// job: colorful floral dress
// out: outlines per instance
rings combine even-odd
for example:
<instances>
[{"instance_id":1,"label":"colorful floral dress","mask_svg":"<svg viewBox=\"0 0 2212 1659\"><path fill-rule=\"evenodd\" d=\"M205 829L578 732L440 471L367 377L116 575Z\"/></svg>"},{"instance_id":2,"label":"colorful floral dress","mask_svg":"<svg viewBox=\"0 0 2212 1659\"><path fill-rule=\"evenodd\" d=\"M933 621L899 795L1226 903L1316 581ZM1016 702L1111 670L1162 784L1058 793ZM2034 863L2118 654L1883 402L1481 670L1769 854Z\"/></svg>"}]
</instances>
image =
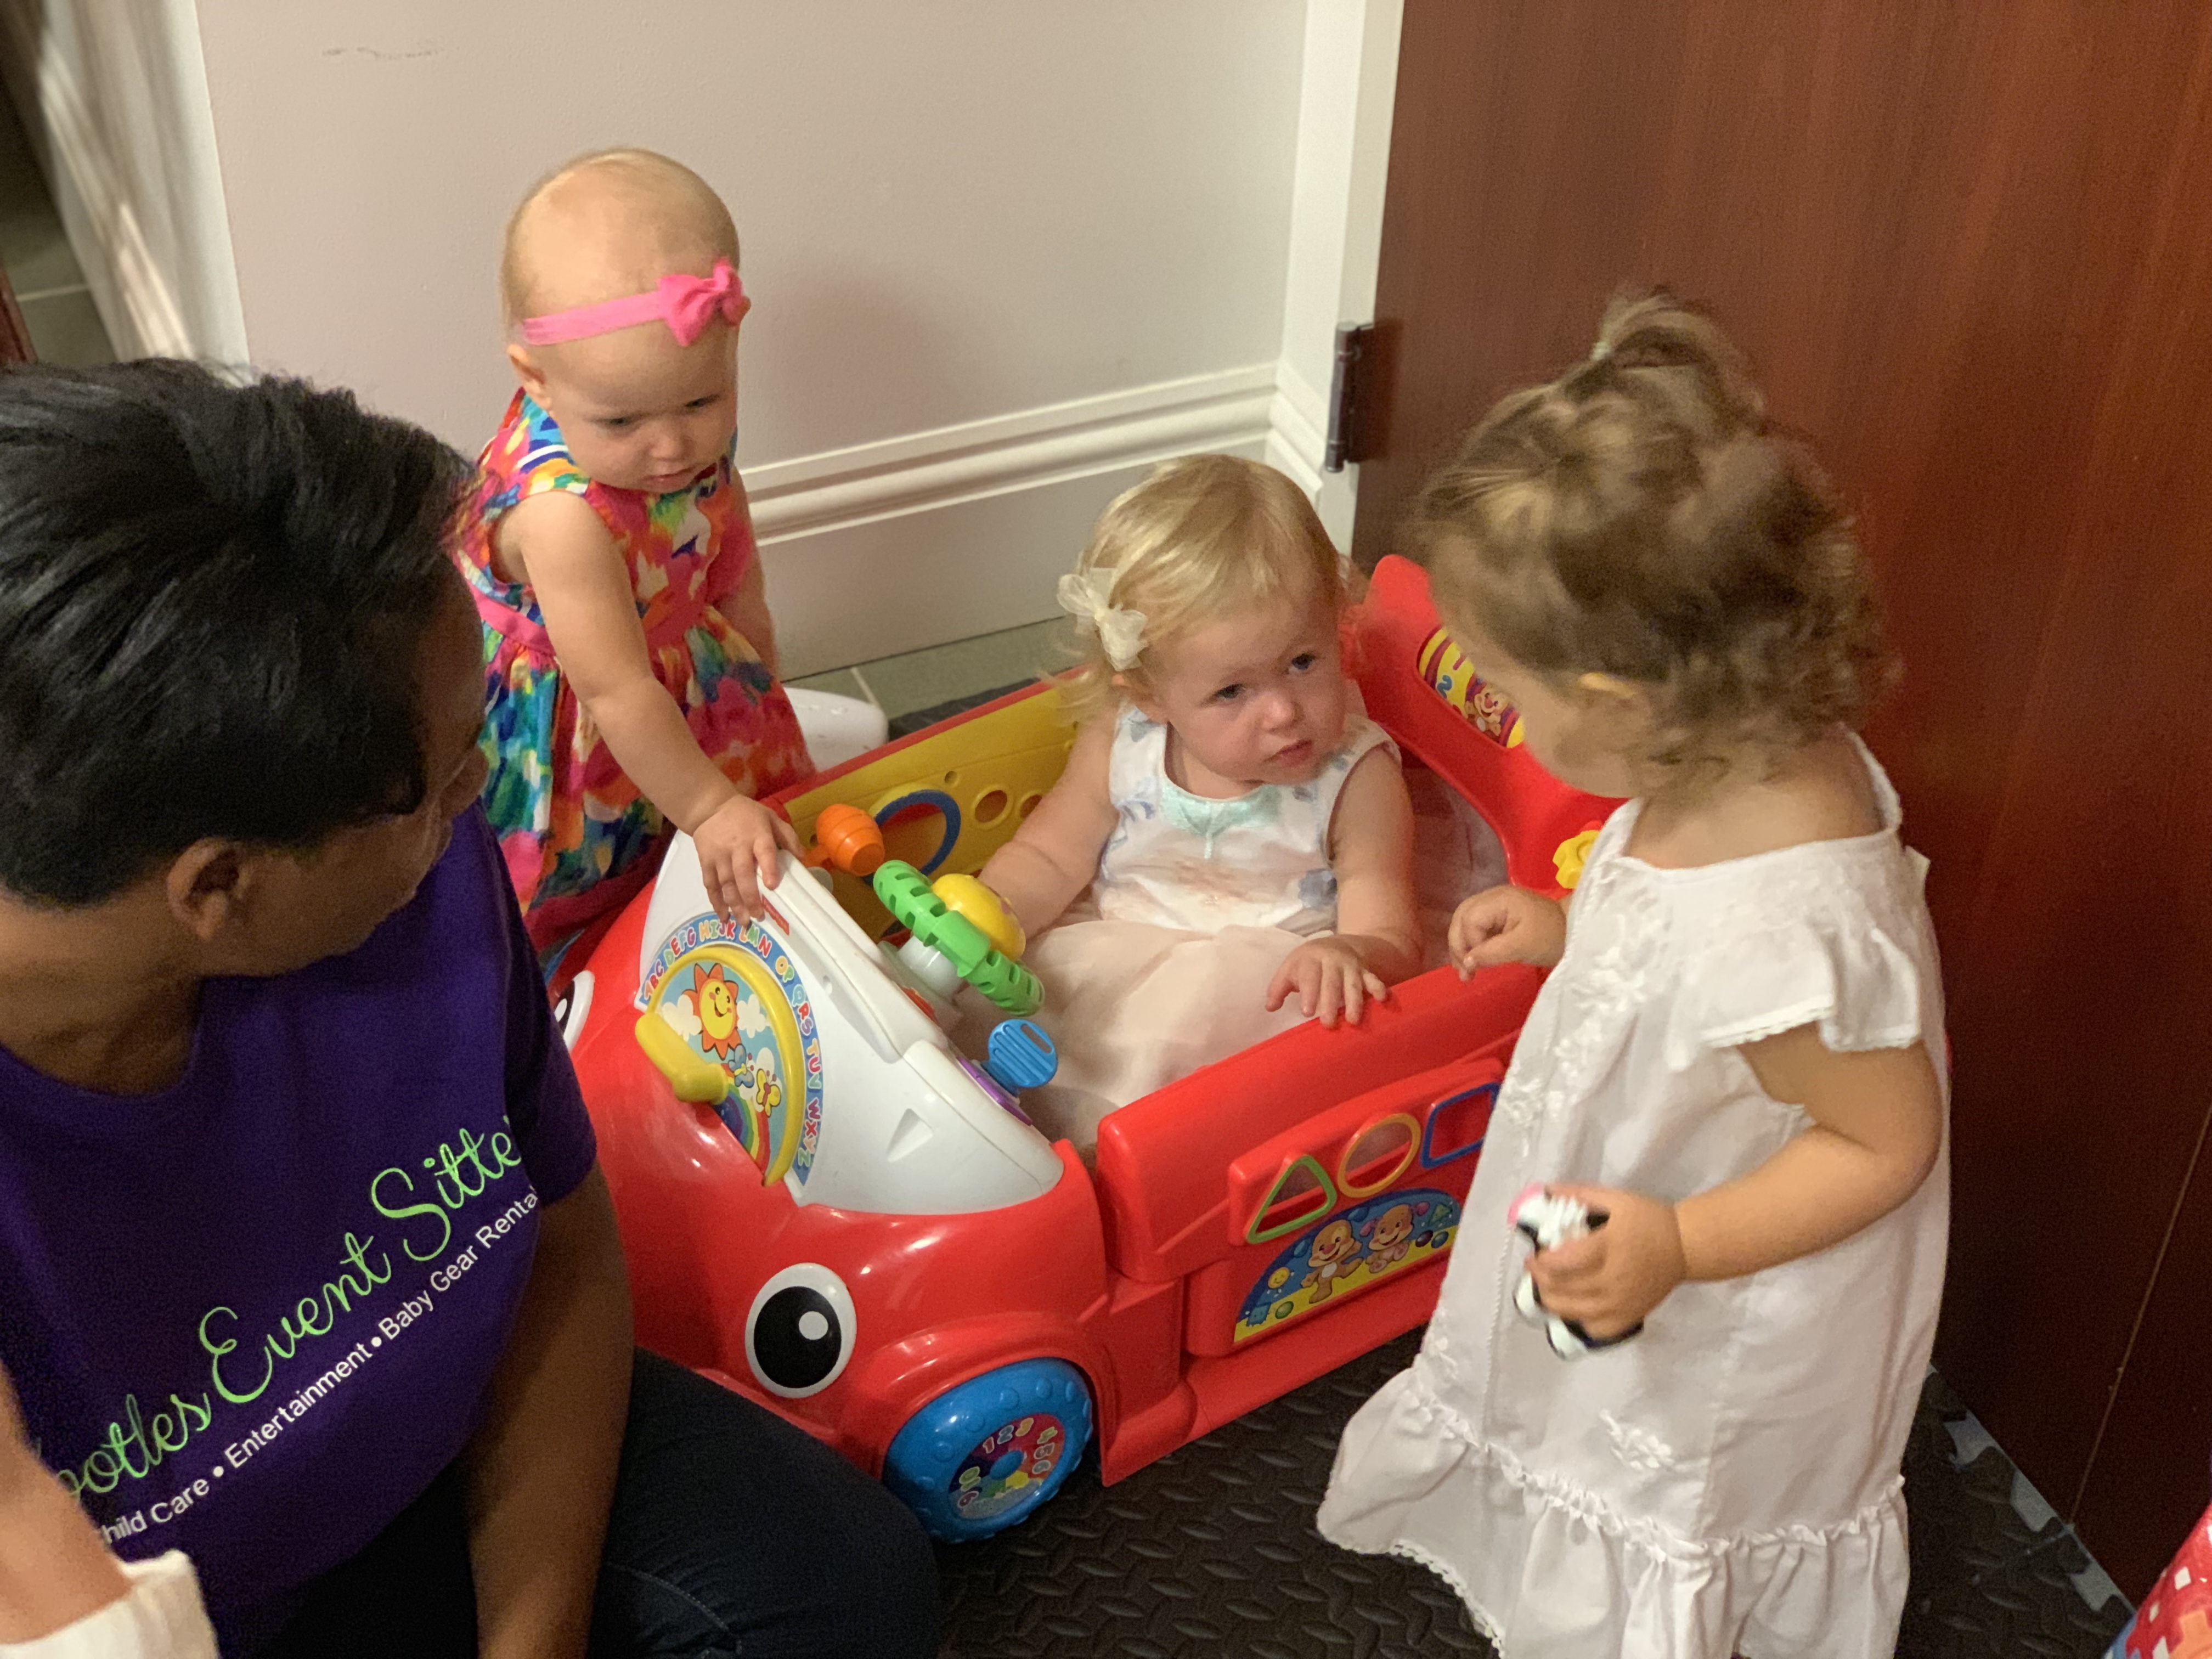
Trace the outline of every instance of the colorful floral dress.
<instances>
[{"instance_id":1,"label":"colorful floral dress","mask_svg":"<svg viewBox=\"0 0 2212 1659\"><path fill-rule=\"evenodd\" d=\"M727 459L685 489L657 496L592 482L574 462L550 415L518 392L497 434L483 450L455 550L483 622L489 711L483 742L492 769L483 797L533 939L542 951L627 898L648 879L670 834L664 817L628 778L562 675L533 592L497 575L491 556L498 520L522 500L550 490L581 495L604 520L625 564L656 679L674 697L702 752L744 791L762 798L808 775L812 769L788 697L718 604L738 589L757 551L742 489Z\"/></svg>"}]
</instances>

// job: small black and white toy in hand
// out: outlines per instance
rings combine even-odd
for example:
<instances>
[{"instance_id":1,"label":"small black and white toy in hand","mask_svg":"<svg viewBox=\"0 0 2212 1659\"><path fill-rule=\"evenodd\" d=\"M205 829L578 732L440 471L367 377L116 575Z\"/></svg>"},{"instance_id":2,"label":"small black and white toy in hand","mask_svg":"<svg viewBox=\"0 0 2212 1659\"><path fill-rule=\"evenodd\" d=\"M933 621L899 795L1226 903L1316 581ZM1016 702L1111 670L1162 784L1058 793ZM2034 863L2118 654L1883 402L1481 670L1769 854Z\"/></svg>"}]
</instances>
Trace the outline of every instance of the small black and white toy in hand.
<instances>
[{"instance_id":1,"label":"small black and white toy in hand","mask_svg":"<svg viewBox=\"0 0 2212 1659\"><path fill-rule=\"evenodd\" d=\"M1522 1192L1509 1209L1509 1219L1539 1252L1586 1236L1602 1227L1608 1218L1604 1212L1591 1212L1578 1200L1553 1194L1539 1184ZM1623 1343L1643 1329L1641 1322L1614 1336L1601 1340L1592 1337L1578 1322L1553 1316L1544 1308L1531 1273L1524 1267L1515 1290L1515 1307L1525 1322L1542 1327L1553 1352L1565 1359Z\"/></svg>"}]
</instances>

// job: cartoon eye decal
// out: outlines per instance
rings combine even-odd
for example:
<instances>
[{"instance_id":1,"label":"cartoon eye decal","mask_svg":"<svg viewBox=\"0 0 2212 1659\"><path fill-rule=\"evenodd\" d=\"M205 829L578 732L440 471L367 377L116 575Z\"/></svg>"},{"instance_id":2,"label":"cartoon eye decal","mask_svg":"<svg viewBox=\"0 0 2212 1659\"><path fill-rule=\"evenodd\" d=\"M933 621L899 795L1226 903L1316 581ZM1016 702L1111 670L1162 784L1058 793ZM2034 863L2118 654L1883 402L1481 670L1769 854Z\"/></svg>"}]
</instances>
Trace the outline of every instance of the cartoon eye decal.
<instances>
[{"instance_id":1,"label":"cartoon eye decal","mask_svg":"<svg viewBox=\"0 0 2212 1659\"><path fill-rule=\"evenodd\" d=\"M564 1046L572 1050L581 1036L592 1007L595 981L593 974L587 969L579 973L569 988L554 1006L553 1022L562 1036Z\"/></svg>"},{"instance_id":2,"label":"cartoon eye decal","mask_svg":"<svg viewBox=\"0 0 2212 1659\"><path fill-rule=\"evenodd\" d=\"M856 1346L857 1319L850 1293L836 1273L817 1263L798 1263L779 1271L763 1285L753 1301L747 1321L746 1351L751 1370L763 1387L779 1397L796 1399L817 1394L838 1380Z\"/></svg>"}]
</instances>

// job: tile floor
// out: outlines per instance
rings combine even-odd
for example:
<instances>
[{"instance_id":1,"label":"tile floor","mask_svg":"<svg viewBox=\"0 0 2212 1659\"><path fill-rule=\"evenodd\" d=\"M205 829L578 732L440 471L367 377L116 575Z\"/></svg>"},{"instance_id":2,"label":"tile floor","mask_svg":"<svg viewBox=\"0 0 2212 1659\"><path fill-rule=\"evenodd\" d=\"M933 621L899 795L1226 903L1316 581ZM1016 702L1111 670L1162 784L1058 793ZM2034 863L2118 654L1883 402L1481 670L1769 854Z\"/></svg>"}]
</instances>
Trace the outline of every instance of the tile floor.
<instances>
[{"instance_id":1,"label":"tile floor","mask_svg":"<svg viewBox=\"0 0 2212 1659\"><path fill-rule=\"evenodd\" d=\"M1450 1600L1418 1573L1324 1552L1310 1532L1310 1504L1271 1516L1243 1499L1259 1465L1312 1463L1300 1473L1320 1479L1341 1418L1411 1352L1402 1342L1189 1447L1107 1495L1087 1468L1054 1504L998 1540L945 1553L949 1654L1119 1653L1146 1659L1249 1653L1267 1656L1487 1651ZM2122 1595L1964 1407L1932 1377L1907 1465L1916 1559L1912 1606L1899 1653L1929 1659L2023 1654L2094 1659L2128 1614ZM0 254L41 357L73 365L112 361L112 349L15 112L0 96ZM1048 621L815 675L795 683L865 698L883 708L896 731L913 730L1068 663L1063 623ZM1225 1624L1170 1571L1146 1566L1188 1556L1196 1583L1253 1575L1310 1609L1312 1617L1285 1620L1266 1593L1249 1609L1224 1592ZM1249 1565L1214 1560L1237 1530L1251 1534ZM1127 1533L1133 1568L1101 1551L1115 1532ZM1312 1556L1315 1589L1282 1566Z\"/></svg>"},{"instance_id":2,"label":"tile floor","mask_svg":"<svg viewBox=\"0 0 2212 1659\"><path fill-rule=\"evenodd\" d=\"M6 270L37 353L42 360L76 367L112 362L114 352L14 107L0 94L0 265Z\"/></svg>"}]
</instances>

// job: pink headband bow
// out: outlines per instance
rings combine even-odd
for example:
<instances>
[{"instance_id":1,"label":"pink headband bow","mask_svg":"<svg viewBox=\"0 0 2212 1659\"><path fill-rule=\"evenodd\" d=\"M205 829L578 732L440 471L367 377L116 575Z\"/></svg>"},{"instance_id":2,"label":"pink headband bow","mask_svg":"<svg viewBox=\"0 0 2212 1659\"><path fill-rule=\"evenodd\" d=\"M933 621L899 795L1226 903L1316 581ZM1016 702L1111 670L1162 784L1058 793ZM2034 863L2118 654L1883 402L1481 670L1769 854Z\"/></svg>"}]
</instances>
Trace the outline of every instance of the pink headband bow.
<instances>
[{"instance_id":1,"label":"pink headband bow","mask_svg":"<svg viewBox=\"0 0 2212 1659\"><path fill-rule=\"evenodd\" d=\"M681 346L691 346L717 314L734 328L751 305L737 274L726 259L718 259L708 277L681 274L663 276L653 291L524 319L520 325L521 337L530 344L550 344L590 337L653 320L664 320Z\"/></svg>"}]
</instances>

